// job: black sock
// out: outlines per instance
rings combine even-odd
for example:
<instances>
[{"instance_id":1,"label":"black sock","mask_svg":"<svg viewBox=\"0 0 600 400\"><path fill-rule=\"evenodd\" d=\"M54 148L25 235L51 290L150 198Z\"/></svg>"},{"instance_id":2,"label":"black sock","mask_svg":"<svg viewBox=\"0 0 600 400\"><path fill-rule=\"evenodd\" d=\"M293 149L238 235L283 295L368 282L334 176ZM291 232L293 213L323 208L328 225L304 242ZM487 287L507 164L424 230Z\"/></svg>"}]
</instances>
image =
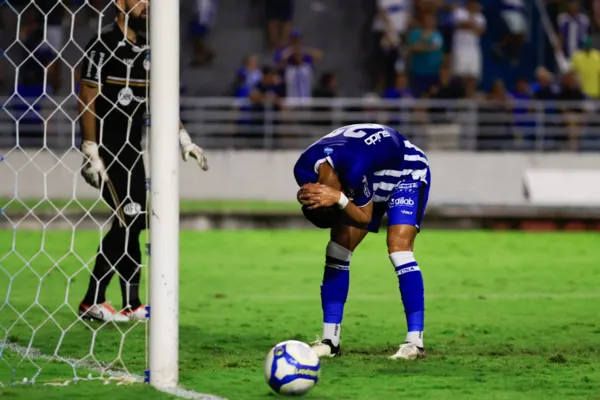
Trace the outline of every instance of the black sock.
<instances>
[{"instance_id":1,"label":"black sock","mask_svg":"<svg viewBox=\"0 0 600 400\"><path fill-rule=\"evenodd\" d=\"M119 263L120 284L121 286L123 308L129 308L133 311L142 304L139 297L139 289L141 274L141 253L140 249L139 238L141 231L134 226L128 229L127 254Z\"/></svg>"},{"instance_id":2,"label":"black sock","mask_svg":"<svg viewBox=\"0 0 600 400\"><path fill-rule=\"evenodd\" d=\"M123 252L123 244L125 241L125 229L119 227L118 224L113 224L111 228L104 238L100 247L99 246L94 268L90 279L88 289L83 301L84 304L89 306L106 302L106 290L110 282L116 271L116 263Z\"/></svg>"},{"instance_id":3,"label":"black sock","mask_svg":"<svg viewBox=\"0 0 600 400\"><path fill-rule=\"evenodd\" d=\"M88 306L102 303L106 301L106 290L115 272L119 273L122 294L123 308L137 309L141 304L139 294L141 254L139 240L141 230L134 224L129 228L122 228L117 222L106 235L98 252L95 265L83 303Z\"/></svg>"}]
</instances>

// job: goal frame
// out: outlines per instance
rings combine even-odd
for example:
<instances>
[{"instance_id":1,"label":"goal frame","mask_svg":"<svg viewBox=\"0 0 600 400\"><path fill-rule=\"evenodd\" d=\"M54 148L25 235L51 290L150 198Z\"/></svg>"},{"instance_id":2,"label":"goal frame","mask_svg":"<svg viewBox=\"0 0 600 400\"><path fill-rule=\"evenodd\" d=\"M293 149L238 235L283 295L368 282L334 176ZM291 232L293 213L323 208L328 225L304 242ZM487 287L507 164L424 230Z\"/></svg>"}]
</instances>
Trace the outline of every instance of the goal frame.
<instances>
[{"instance_id":1,"label":"goal frame","mask_svg":"<svg viewBox=\"0 0 600 400\"><path fill-rule=\"evenodd\" d=\"M150 255L150 307L148 351L149 355L149 369L147 373L150 385L159 388L174 388L178 386L179 376L179 206L179 151L178 134L179 130L180 42L180 0L152 0L150 15L150 48L151 52L150 85L150 175L151 208L149 212L151 248Z\"/></svg>"}]
</instances>

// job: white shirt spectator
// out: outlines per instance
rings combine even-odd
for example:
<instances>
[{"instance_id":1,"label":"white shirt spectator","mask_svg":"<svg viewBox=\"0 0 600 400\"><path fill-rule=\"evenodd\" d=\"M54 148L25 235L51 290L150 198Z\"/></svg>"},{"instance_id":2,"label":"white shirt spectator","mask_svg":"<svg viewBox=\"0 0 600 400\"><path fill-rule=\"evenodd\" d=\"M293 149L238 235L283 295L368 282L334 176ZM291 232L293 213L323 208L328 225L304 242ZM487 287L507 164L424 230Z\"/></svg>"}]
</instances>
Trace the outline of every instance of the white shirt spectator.
<instances>
[{"instance_id":1,"label":"white shirt spectator","mask_svg":"<svg viewBox=\"0 0 600 400\"><path fill-rule=\"evenodd\" d=\"M305 99L310 99L312 95L313 68L311 64L304 62L299 65L288 65L285 69L285 75L286 97L298 100Z\"/></svg>"},{"instance_id":2,"label":"white shirt spectator","mask_svg":"<svg viewBox=\"0 0 600 400\"><path fill-rule=\"evenodd\" d=\"M413 8L413 0L377 0L378 13L374 20L373 31L378 32L383 32L386 27L384 22L379 13L379 10L384 10L390 20L393 27L398 34L404 34L408 27Z\"/></svg>"},{"instance_id":3,"label":"white shirt spectator","mask_svg":"<svg viewBox=\"0 0 600 400\"><path fill-rule=\"evenodd\" d=\"M482 13L472 13L464 8L457 8L453 14L453 21L456 27L453 37L453 73L458 76L480 79L482 70L482 60L480 40L480 35L469 28L461 28L460 25L470 21L477 29L485 29L486 25L486 20Z\"/></svg>"},{"instance_id":4,"label":"white shirt spectator","mask_svg":"<svg viewBox=\"0 0 600 400\"><path fill-rule=\"evenodd\" d=\"M198 24L202 26L211 26L215 23L216 8L216 4L215 0L196 0L196 6L197 12Z\"/></svg>"}]
</instances>

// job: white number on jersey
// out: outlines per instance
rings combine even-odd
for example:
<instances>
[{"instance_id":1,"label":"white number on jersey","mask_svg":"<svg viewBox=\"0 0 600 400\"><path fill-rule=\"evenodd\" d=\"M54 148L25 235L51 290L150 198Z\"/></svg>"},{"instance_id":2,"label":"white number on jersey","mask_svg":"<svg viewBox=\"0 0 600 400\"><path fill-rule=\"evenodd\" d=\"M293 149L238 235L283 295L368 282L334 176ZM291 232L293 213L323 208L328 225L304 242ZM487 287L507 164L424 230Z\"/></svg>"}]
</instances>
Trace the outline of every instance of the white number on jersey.
<instances>
[{"instance_id":1,"label":"white number on jersey","mask_svg":"<svg viewBox=\"0 0 600 400\"><path fill-rule=\"evenodd\" d=\"M384 130L384 126L377 124L356 124L337 129L322 138L331 138L339 135L343 133L344 137L355 138L362 138L368 134L362 129L373 129Z\"/></svg>"}]
</instances>

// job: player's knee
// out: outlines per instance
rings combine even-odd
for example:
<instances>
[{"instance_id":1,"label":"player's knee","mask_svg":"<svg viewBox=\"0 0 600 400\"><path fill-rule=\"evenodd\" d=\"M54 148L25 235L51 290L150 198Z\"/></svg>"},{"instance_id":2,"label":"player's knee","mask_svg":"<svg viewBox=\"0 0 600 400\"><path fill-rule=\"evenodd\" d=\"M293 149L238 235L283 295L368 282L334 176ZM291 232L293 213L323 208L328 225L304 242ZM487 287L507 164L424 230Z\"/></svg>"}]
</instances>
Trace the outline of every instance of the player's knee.
<instances>
[{"instance_id":1,"label":"player's knee","mask_svg":"<svg viewBox=\"0 0 600 400\"><path fill-rule=\"evenodd\" d=\"M349 269L350 261L352 254L350 250L343 246L333 241L330 241L327 246L326 251L326 267L338 269L345 270Z\"/></svg>"},{"instance_id":2,"label":"player's knee","mask_svg":"<svg viewBox=\"0 0 600 400\"><path fill-rule=\"evenodd\" d=\"M416 235L418 231L416 227L407 225L393 225L388 228L387 240L388 250L390 254L397 252L413 251Z\"/></svg>"}]
</instances>

